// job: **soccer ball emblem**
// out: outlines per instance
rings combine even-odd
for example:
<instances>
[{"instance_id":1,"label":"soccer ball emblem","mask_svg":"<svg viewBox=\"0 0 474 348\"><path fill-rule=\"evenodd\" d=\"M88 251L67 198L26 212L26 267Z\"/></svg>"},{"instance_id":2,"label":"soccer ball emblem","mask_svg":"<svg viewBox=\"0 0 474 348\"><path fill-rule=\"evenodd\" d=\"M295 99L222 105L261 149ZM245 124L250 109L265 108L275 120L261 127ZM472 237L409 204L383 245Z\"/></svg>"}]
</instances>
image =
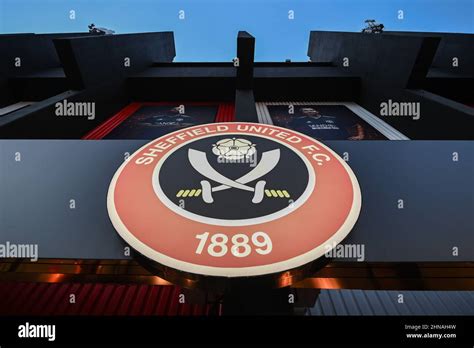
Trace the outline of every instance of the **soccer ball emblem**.
<instances>
[{"instance_id":1,"label":"soccer ball emblem","mask_svg":"<svg viewBox=\"0 0 474 348\"><path fill-rule=\"evenodd\" d=\"M227 138L229 139L223 139L214 144L212 150L215 155L223 157L229 160L239 160L243 158L247 158L253 155L256 151L255 143L253 145L252 142L245 139L239 138L231 138L233 139Z\"/></svg>"}]
</instances>

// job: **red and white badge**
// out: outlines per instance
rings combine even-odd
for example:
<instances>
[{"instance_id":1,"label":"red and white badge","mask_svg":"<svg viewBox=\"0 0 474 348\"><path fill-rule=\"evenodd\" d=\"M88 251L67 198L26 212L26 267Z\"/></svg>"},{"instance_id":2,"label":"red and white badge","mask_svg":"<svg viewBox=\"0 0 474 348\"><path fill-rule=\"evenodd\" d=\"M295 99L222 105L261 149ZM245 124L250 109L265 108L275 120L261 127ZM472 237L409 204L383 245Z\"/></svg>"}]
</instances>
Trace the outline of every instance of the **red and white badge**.
<instances>
[{"instance_id":1,"label":"red and white badge","mask_svg":"<svg viewBox=\"0 0 474 348\"><path fill-rule=\"evenodd\" d=\"M352 170L337 154L321 143L302 134L276 126L237 122L201 125L177 131L152 141L135 152L115 173L108 191L108 212L115 229L130 246L143 255L163 265L182 271L211 276L236 277L264 275L284 271L301 266L317 259L344 239L357 221L361 206L360 188Z\"/></svg>"}]
</instances>

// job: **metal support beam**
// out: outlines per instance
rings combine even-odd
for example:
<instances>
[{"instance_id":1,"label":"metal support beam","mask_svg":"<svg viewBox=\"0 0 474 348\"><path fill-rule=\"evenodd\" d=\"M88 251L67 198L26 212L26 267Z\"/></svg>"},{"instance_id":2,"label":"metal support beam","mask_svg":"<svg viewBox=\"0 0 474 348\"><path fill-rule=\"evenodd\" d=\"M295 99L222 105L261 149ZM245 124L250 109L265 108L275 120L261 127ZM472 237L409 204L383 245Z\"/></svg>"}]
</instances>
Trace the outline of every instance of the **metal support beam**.
<instances>
[{"instance_id":1,"label":"metal support beam","mask_svg":"<svg viewBox=\"0 0 474 348\"><path fill-rule=\"evenodd\" d=\"M238 33L237 44L237 57L239 60L237 69L236 82L236 89L251 89L253 86L253 72L254 60L255 38L251 35L243 30Z\"/></svg>"}]
</instances>

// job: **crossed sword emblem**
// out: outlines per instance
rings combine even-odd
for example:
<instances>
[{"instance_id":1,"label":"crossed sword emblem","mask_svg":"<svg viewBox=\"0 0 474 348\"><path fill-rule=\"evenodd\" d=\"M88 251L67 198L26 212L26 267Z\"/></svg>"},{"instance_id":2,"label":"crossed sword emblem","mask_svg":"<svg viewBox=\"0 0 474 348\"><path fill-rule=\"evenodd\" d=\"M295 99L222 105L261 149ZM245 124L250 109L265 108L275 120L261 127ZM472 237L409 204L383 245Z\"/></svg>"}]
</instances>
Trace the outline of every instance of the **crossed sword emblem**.
<instances>
[{"instance_id":1,"label":"crossed sword emblem","mask_svg":"<svg viewBox=\"0 0 474 348\"><path fill-rule=\"evenodd\" d=\"M208 179L200 181L202 192L202 198L205 203L214 203L213 192L223 191L232 188L253 192L252 202L256 204L262 201L265 193L270 197L290 197L286 190L278 190L277 194L275 190L265 190L266 180L258 180L254 187L246 185L246 184L259 179L273 170L280 160L280 150L277 149L264 152L260 161L251 171L237 179L233 180L221 174L211 166L207 158L207 153L193 149L188 149L188 158L191 165L196 171ZM220 185L212 187L209 179L220 184Z\"/></svg>"}]
</instances>

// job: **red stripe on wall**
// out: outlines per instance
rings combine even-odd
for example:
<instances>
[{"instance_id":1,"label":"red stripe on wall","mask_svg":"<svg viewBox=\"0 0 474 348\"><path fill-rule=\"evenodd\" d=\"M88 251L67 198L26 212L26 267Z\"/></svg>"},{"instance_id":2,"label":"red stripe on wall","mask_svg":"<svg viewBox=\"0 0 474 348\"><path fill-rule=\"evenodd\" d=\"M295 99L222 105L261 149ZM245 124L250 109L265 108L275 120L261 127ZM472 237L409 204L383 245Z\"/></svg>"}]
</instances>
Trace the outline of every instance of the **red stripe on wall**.
<instances>
[{"instance_id":1,"label":"red stripe on wall","mask_svg":"<svg viewBox=\"0 0 474 348\"><path fill-rule=\"evenodd\" d=\"M56 292L54 292L54 295L49 298L47 304L43 310L43 314L45 315L49 315L56 314L57 312L57 308L60 307L61 303L66 300L69 295L69 291L72 286L72 284L58 284L58 288Z\"/></svg>"},{"instance_id":2,"label":"red stripe on wall","mask_svg":"<svg viewBox=\"0 0 474 348\"><path fill-rule=\"evenodd\" d=\"M219 107L215 122L230 122L234 121L234 105L231 103L223 103L219 105Z\"/></svg>"},{"instance_id":3,"label":"red stripe on wall","mask_svg":"<svg viewBox=\"0 0 474 348\"><path fill-rule=\"evenodd\" d=\"M144 307L145 302L148 291L149 293L148 285L139 285L138 288L137 292L135 296L134 301L131 305L128 315L139 315L143 313Z\"/></svg>"},{"instance_id":4,"label":"red stripe on wall","mask_svg":"<svg viewBox=\"0 0 474 348\"><path fill-rule=\"evenodd\" d=\"M152 315L154 312L154 305L155 307L157 297L156 294L160 292L161 288L155 286L151 286L148 290L143 311L143 315Z\"/></svg>"},{"instance_id":5,"label":"red stripe on wall","mask_svg":"<svg viewBox=\"0 0 474 348\"><path fill-rule=\"evenodd\" d=\"M86 299L88 298L93 286L93 284L84 284L76 291L75 296L75 303L70 303L66 311L67 316L68 315L78 315L80 312L82 306L87 302Z\"/></svg>"},{"instance_id":6,"label":"red stripe on wall","mask_svg":"<svg viewBox=\"0 0 474 348\"><path fill-rule=\"evenodd\" d=\"M124 292L125 294L126 286L124 285L115 285L115 290L111 296L103 313L101 314L109 316L114 315L115 315L119 305L123 298Z\"/></svg>"},{"instance_id":7,"label":"red stripe on wall","mask_svg":"<svg viewBox=\"0 0 474 348\"><path fill-rule=\"evenodd\" d=\"M82 307L79 313L79 314L84 315L86 315L92 313L93 309L95 306L104 288L101 284L94 284L93 287L90 292L87 300Z\"/></svg>"},{"instance_id":8,"label":"red stripe on wall","mask_svg":"<svg viewBox=\"0 0 474 348\"><path fill-rule=\"evenodd\" d=\"M49 283L1 282L0 287L0 294L6 294L0 298L0 316L13 315L120 315L164 315L168 316L185 315L211 315L217 313L210 313L211 303L190 303L188 298L184 297L185 303L180 303L181 288L176 286L148 285L134 284L86 283ZM70 294L75 294L75 303L70 303Z\"/></svg>"},{"instance_id":9,"label":"red stripe on wall","mask_svg":"<svg viewBox=\"0 0 474 348\"><path fill-rule=\"evenodd\" d=\"M106 307L108 302L111 298L114 291L115 286L113 285L108 285L103 287L103 290L95 306L90 314L95 315L102 315Z\"/></svg>"},{"instance_id":10,"label":"red stripe on wall","mask_svg":"<svg viewBox=\"0 0 474 348\"><path fill-rule=\"evenodd\" d=\"M82 139L89 140L94 140L101 139L113 130L118 125L124 121L129 117L137 110L143 105L140 103L131 103L126 107L103 123L99 126L84 136Z\"/></svg>"}]
</instances>

